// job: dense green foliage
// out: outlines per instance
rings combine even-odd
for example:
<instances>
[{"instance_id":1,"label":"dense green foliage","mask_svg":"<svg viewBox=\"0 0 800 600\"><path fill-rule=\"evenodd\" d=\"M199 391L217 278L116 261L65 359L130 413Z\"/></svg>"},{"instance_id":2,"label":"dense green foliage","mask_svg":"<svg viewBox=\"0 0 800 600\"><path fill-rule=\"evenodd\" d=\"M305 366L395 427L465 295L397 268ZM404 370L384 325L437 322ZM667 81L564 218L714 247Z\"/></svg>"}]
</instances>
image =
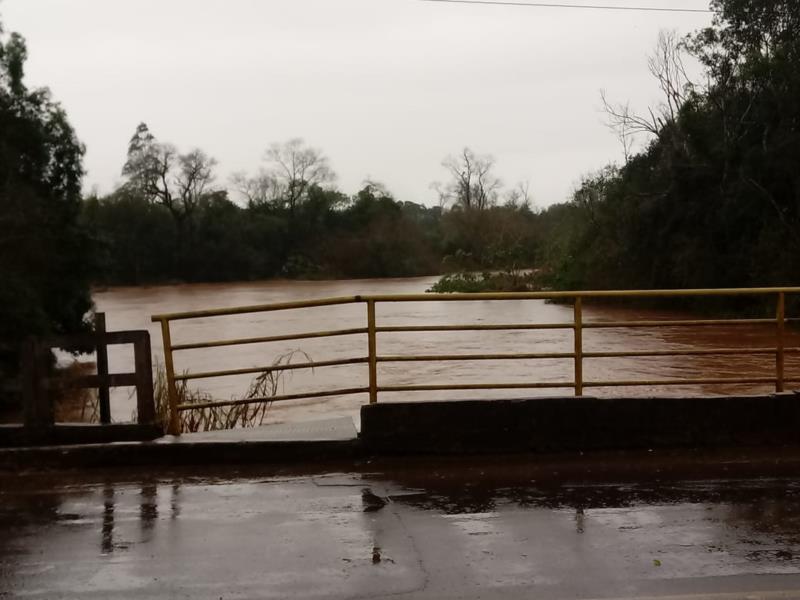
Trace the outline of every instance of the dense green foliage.
<instances>
[{"instance_id":1,"label":"dense green foliage","mask_svg":"<svg viewBox=\"0 0 800 600\"><path fill-rule=\"evenodd\" d=\"M250 205L242 207L229 200L225 192L213 192L201 197L187 224L178 223L163 205L151 202L124 188L105 198L90 198L85 203L84 218L100 241L102 264L98 282L110 284L135 284L172 281L226 281L281 277L369 277L410 276L435 272L439 267L440 211L415 204L399 202L373 185L367 185L351 199L335 190L312 185L305 200L292 208L273 205Z\"/></svg>"},{"instance_id":2,"label":"dense green foliage","mask_svg":"<svg viewBox=\"0 0 800 600\"><path fill-rule=\"evenodd\" d=\"M654 121L641 127L655 136L644 151L630 158L623 167L609 167L585 179L570 203L553 207L542 217L549 234L541 253L550 262L553 284L562 288L657 288L740 287L798 283L800 272L800 36L800 3L747 0L716 0L714 25L687 39L682 47L700 60L707 71L708 83L703 88L680 80L680 68L657 71L669 80L665 90L670 96ZM640 126L644 120L618 113L617 125Z\"/></svg>"},{"instance_id":3,"label":"dense green foliage","mask_svg":"<svg viewBox=\"0 0 800 600\"><path fill-rule=\"evenodd\" d=\"M83 146L77 140L63 110L46 89L28 89L24 82L24 66L27 52L24 40L16 33L4 38L0 29L0 233L0 353L0 375L16 369L18 343L27 336L54 333L71 333L88 329L84 317L91 307L89 288L91 260L90 238L80 224Z\"/></svg>"},{"instance_id":4,"label":"dense green foliage","mask_svg":"<svg viewBox=\"0 0 800 600\"><path fill-rule=\"evenodd\" d=\"M275 203L248 203L245 207L231 201L225 191L212 191L201 196L186 221L178 221L163 204L146 199L126 185L107 197L90 197L84 201L84 220L97 238L100 264L97 282L108 284L137 284L176 281L227 281L282 277L396 277L432 274L444 270L529 267L535 260L537 223L535 214L526 208L496 206L482 211L444 210L396 200L381 186L369 182L351 198L332 188L309 187L306 199L292 207Z\"/></svg>"}]
</instances>

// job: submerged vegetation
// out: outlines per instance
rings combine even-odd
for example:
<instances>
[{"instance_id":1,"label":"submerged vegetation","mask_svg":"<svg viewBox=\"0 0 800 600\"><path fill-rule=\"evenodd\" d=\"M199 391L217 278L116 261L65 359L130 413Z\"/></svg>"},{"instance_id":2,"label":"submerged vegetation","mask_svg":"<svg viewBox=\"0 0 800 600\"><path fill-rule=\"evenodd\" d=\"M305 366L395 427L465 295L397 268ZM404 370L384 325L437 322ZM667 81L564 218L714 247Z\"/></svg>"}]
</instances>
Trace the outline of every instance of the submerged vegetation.
<instances>
[{"instance_id":1,"label":"submerged vegetation","mask_svg":"<svg viewBox=\"0 0 800 600\"><path fill-rule=\"evenodd\" d=\"M251 400L251 402L224 406L206 407L182 411L179 414L181 430L185 433L225 430L236 428L258 427L265 423L272 403L269 399L278 395L292 371L268 370L258 374L251 382L242 400ZM157 424L165 431L169 422L169 403L166 370L160 365L154 369L154 398ZM185 379L176 383L178 404L204 404L217 401L209 393L190 388ZM295 350L279 356L272 363L273 368L288 365L299 357L306 363L313 363L312 359L302 350ZM132 420L137 420L133 414Z\"/></svg>"},{"instance_id":2,"label":"submerged vegetation","mask_svg":"<svg viewBox=\"0 0 800 600\"><path fill-rule=\"evenodd\" d=\"M494 292L524 292L536 290L536 280L533 273L510 272L504 271L502 272L485 272L479 273L463 272L444 275L427 291L433 293L471 293Z\"/></svg>"}]
</instances>

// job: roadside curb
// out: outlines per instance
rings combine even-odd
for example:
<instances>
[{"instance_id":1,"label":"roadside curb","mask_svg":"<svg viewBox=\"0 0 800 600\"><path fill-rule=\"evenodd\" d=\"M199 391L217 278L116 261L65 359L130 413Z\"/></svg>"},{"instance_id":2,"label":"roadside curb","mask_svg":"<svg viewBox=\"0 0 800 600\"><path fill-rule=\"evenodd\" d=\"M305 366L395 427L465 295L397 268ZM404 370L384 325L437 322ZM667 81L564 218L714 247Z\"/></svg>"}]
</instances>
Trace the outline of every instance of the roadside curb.
<instances>
[{"instance_id":1,"label":"roadside curb","mask_svg":"<svg viewBox=\"0 0 800 600\"><path fill-rule=\"evenodd\" d=\"M122 442L118 443L16 448L0 450L0 471L12 471L24 469L43 469L113 467L201 465L210 464L284 463L355 458L359 453L359 443L356 439L340 441L273 441L161 443L157 442Z\"/></svg>"}]
</instances>

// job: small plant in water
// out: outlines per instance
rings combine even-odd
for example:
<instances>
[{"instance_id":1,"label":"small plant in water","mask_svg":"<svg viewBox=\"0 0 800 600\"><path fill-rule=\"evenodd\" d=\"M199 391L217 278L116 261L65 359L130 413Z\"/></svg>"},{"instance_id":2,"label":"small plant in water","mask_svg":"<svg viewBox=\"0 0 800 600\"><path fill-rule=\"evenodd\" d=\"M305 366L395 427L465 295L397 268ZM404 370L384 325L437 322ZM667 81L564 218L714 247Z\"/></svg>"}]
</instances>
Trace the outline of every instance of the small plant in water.
<instances>
[{"instance_id":1,"label":"small plant in water","mask_svg":"<svg viewBox=\"0 0 800 600\"><path fill-rule=\"evenodd\" d=\"M427 292L434 293L472 293L495 292L526 292L538 289L536 273L517 270L506 270L496 272L488 271L480 273L464 272L447 274L438 280Z\"/></svg>"},{"instance_id":2,"label":"small plant in water","mask_svg":"<svg viewBox=\"0 0 800 600\"><path fill-rule=\"evenodd\" d=\"M243 399L255 402L224 406L206 407L180 411L181 430L186 433L232 429L239 427L256 427L264 424L272 403L270 398L275 397L284 386L286 378L290 377L291 371L273 370L277 367L288 365L297 357L303 358L308 364L313 362L308 354L300 350L294 350L276 358L270 367L257 375L251 382ZM169 404L166 372L163 366L157 365L154 377L154 398L157 421L164 429L169 421ZM176 382L178 404L205 404L215 401L207 392L189 389L186 380Z\"/></svg>"}]
</instances>

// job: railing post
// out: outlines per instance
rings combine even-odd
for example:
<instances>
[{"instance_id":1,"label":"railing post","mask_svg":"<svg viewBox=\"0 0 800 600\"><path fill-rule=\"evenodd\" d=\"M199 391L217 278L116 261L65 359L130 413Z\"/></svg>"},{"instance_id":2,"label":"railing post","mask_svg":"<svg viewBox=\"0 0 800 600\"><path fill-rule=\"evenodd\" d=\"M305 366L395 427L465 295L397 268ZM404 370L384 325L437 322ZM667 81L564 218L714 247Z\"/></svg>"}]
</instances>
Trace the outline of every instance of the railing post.
<instances>
[{"instance_id":1,"label":"railing post","mask_svg":"<svg viewBox=\"0 0 800 600\"><path fill-rule=\"evenodd\" d=\"M368 343L369 371L369 394L370 404L374 404L378 402L377 381L377 366L376 333L375 300L367 300Z\"/></svg>"},{"instance_id":2,"label":"railing post","mask_svg":"<svg viewBox=\"0 0 800 600\"><path fill-rule=\"evenodd\" d=\"M96 313L94 319L94 333L96 337L95 347L96 351L96 367L99 380L98 387L98 398L100 418L100 424L111 424L109 379L108 350L105 337L106 331L106 324L105 313Z\"/></svg>"},{"instance_id":3,"label":"railing post","mask_svg":"<svg viewBox=\"0 0 800 600\"><path fill-rule=\"evenodd\" d=\"M575 396L582 396L583 392L583 361L582 334L583 325L582 318L582 297L576 297L574 302L574 380Z\"/></svg>"},{"instance_id":4,"label":"railing post","mask_svg":"<svg viewBox=\"0 0 800 600\"><path fill-rule=\"evenodd\" d=\"M776 321L776 392L783 392L785 388L784 380L785 374L785 292L779 292L777 298Z\"/></svg>"},{"instance_id":5,"label":"railing post","mask_svg":"<svg viewBox=\"0 0 800 600\"><path fill-rule=\"evenodd\" d=\"M47 374L46 360L51 349L43 347L36 338L29 338L23 343L21 359L21 386L25 425L29 430L38 432L54 424L54 415L50 397L43 386L43 380Z\"/></svg>"},{"instance_id":6,"label":"railing post","mask_svg":"<svg viewBox=\"0 0 800 600\"><path fill-rule=\"evenodd\" d=\"M168 433L174 435L181 435L181 429L177 406L178 397L175 381L173 357L170 330L169 319L160 319L162 335L165 363L165 368L167 380L167 389L169 409L169 414Z\"/></svg>"},{"instance_id":7,"label":"railing post","mask_svg":"<svg viewBox=\"0 0 800 600\"><path fill-rule=\"evenodd\" d=\"M149 332L143 331L141 337L134 345L134 353L136 380L137 409L138 421L139 425L152 425L156 422L154 406L152 365L150 336Z\"/></svg>"}]
</instances>

